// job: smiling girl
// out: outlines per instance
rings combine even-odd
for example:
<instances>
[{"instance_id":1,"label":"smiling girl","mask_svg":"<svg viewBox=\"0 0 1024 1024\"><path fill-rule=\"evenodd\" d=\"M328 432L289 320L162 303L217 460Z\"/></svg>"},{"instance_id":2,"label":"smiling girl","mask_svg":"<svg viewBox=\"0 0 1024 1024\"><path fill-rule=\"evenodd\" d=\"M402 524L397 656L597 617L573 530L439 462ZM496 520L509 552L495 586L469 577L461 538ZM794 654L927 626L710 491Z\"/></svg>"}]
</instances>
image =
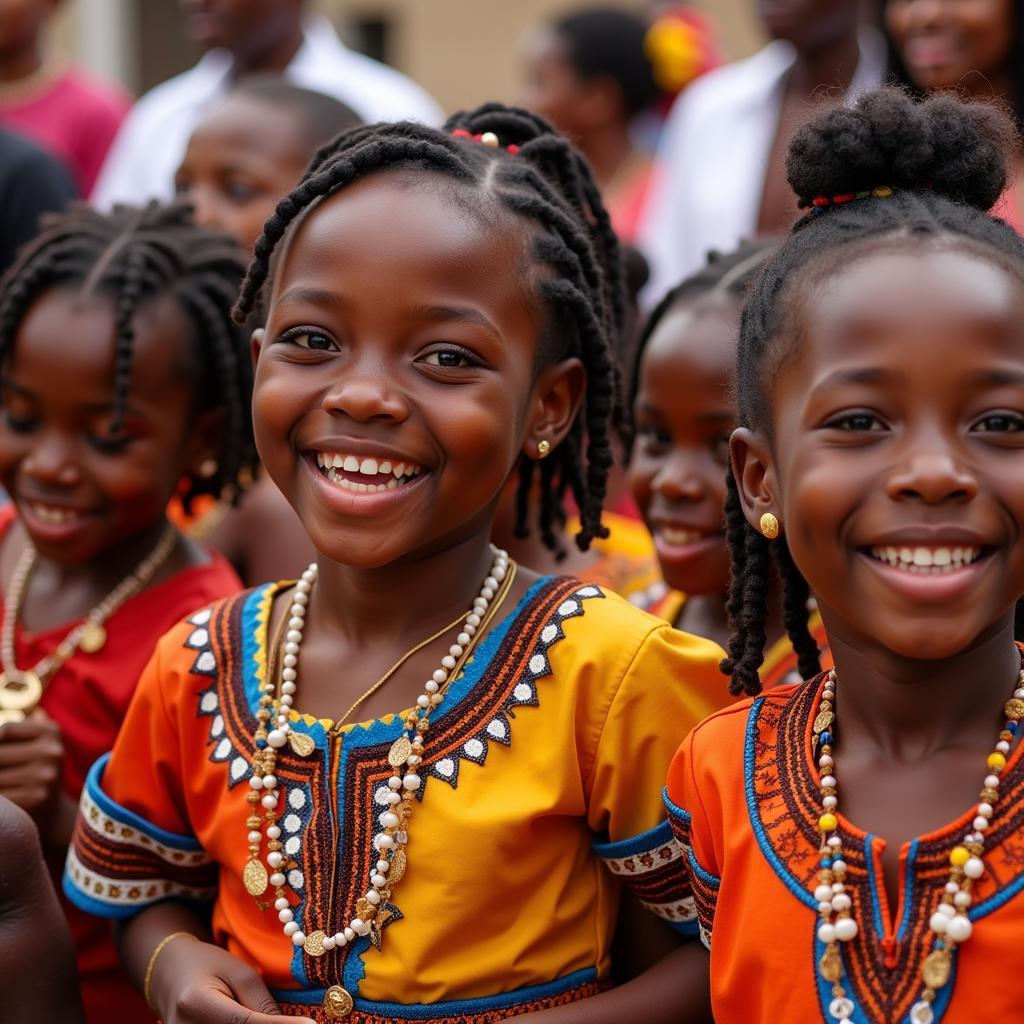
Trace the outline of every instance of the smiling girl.
<instances>
[{"instance_id":1,"label":"smiling girl","mask_svg":"<svg viewBox=\"0 0 1024 1024\"><path fill-rule=\"evenodd\" d=\"M0 297L0 479L13 502L0 513L0 579L4 588L0 644L0 793L33 814L57 877L70 841L76 805L91 764L112 745L139 677L159 637L186 612L240 588L228 563L193 545L170 526L164 513L171 495L231 494L252 460L247 403L250 386L244 338L223 309L241 278L243 265L231 240L193 226L186 211L155 206L102 216L83 207L51 222L10 271ZM123 977L105 924L68 905L87 1016L92 1021L146 1021L148 1011Z\"/></svg>"},{"instance_id":2,"label":"smiling girl","mask_svg":"<svg viewBox=\"0 0 1024 1024\"><path fill-rule=\"evenodd\" d=\"M255 333L254 429L263 465L298 513L319 554L298 582L266 586L192 616L160 643L113 751L90 776L67 880L79 903L121 920L124 962L166 1024L272 1024L277 1012L324 1021L492 1021L531 1013L555 1021L617 1021L641 997L655 1022L706 1006L704 953L690 942L617 991L608 992L621 878L670 926L683 916L675 891L682 874L656 794L672 753L664 720L696 722L725 699L713 644L682 635L599 588L569 577L536 577L490 545L493 519L507 481L517 472L539 479L543 523L556 524L558 497L568 487L581 511L580 546L600 535L614 382L610 340L623 323L615 240L585 162L546 123L524 112L491 105L452 120L449 134L411 123L358 128L321 149L306 176L267 223L240 299L241 315L262 300L266 327ZM640 932L623 935L632 950L673 936L651 916ZM166 897L187 897L206 904L202 914Z\"/></svg>"},{"instance_id":3,"label":"smiling girl","mask_svg":"<svg viewBox=\"0 0 1024 1024\"><path fill-rule=\"evenodd\" d=\"M737 369L740 427L732 436L732 483L743 518L731 519L730 544L734 574L782 545L816 595L836 667L801 686L783 687L719 713L691 732L672 765L667 796L678 838L686 847L702 935L709 946L713 1008L718 1020L844 1024L954 1024L1017 1016L1024 992L1013 949L1024 925L1024 763L1017 737L1024 710L1023 650L1014 643L1015 606L1024 583L1024 244L1010 228L985 214L1006 184L1002 148L1013 133L1000 113L942 97L917 105L900 92L867 94L854 108L824 111L796 136L789 157L789 179L803 206L812 208L754 284L743 315ZM734 608L738 642L731 674L750 693L757 693L763 599L752 586ZM794 644L807 626L791 619Z\"/></svg>"},{"instance_id":4,"label":"smiling girl","mask_svg":"<svg viewBox=\"0 0 1024 1024\"><path fill-rule=\"evenodd\" d=\"M754 575L746 572L730 582L725 513L729 435L736 425L732 389L740 308L747 288L775 247L774 241L745 244L733 253L712 255L706 268L671 290L652 313L639 342L633 415L635 433L630 464L630 478L634 497L654 540L663 578L672 589L650 609L677 627L726 646L729 639L728 594L740 595ZM816 675L818 657L827 656L827 639L816 611L809 622L811 640L796 651L784 631L781 577L795 575L790 559L776 559L776 573L762 571L753 578L768 585L765 633L770 643L759 673L765 690L802 672ZM807 594L796 596L806 606Z\"/></svg>"}]
</instances>

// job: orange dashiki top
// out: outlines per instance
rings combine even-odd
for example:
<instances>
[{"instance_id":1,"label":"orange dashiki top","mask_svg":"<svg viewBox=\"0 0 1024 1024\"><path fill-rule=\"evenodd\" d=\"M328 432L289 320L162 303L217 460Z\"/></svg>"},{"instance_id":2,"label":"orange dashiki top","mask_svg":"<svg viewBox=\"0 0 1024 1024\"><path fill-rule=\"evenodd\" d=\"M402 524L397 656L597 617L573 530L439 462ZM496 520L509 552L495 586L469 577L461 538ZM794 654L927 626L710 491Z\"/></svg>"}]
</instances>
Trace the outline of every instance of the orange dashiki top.
<instances>
[{"instance_id":1,"label":"orange dashiki top","mask_svg":"<svg viewBox=\"0 0 1024 1024\"><path fill-rule=\"evenodd\" d=\"M781 687L717 713L691 732L672 762L665 799L677 841L689 867L689 882L702 939L710 950L712 1005L716 1021L751 1024L839 1024L831 1010L832 986L820 978L817 965L825 949L816 934L820 921L813 893L820 867L820 780L813 754L813 723L824 675L804 684ZM852 913L860 925L856 939L842 945L844 988L855 1009L847 1016L856 1024L911 1024L910 1009L922 997L921 965L934 946L928 923L948 879L950 851L972 827L973 809L954 822L902 846L898 905L889 908L882 875L883 838L862 832L839 815ZM1018 747L1002 775L1000 811L986 837L985 874L972 886L972 937L954 952L954 972L933 1003L933 1024L975 1024L979 1021L1018 1021L1024 1004L1024 973L1014 968L1024 926L1024 748Z\"/></svg>"},{"instance_id":2,"label":"orange dashiki top","mask_svg":"<svg viewBox=\"0 0 1024 1024\"><path fill-rule=\"evenodd\" d=\"M211 904L214 940L259 969L286 1014L308 1013L323 1022L325 990L340 982L354 998L353 1024L409 1020L482 1024L591 995L609 984L611 944L622 882L671 925L682 923L685 872L659 795L679 724L688 729L726 702L715 644L679 633L613 594L571 578L547 577L534 585L516 608L491 629L435 714L424 752L422 802L410 820L406 873L376 917L372 934L314 960L291 945L272 906L262 911L243 886L251 768L259 691L267 664L267 625L274 596L287 584L265 586L194 615L164 637L142 678L116 746L90 773L65 877L67 894L82 907L109 918L126 918L165 898L187 898ZM283 747L276 766L285 810L280 819L295 920L307 935L320 928L330 934L353 916L378 858L374 843L388 795L389 749L404 732L404 714L341 727L296 715L292 727L315 742L307 757Z\"/></svg>"},{"instance_id":3,"label":"orange dashiki top","mask_svg":"<svg viewBox=\"0 0 1024 1024\"><path fill-rule=\"evenodd\" d=\"M797 668L797 657L787 637L783 636L774 642L765 653L765 658L759 673L763 690L768 690L780 685L801 681ZM674 625L678 620L687 596L678 591L670 590L648 609L652 614ZM825 671L833 666L827 636L819 613L816 608L810 614L808 627L819 648L821 666Z\"/></svg>"}]
</instances>

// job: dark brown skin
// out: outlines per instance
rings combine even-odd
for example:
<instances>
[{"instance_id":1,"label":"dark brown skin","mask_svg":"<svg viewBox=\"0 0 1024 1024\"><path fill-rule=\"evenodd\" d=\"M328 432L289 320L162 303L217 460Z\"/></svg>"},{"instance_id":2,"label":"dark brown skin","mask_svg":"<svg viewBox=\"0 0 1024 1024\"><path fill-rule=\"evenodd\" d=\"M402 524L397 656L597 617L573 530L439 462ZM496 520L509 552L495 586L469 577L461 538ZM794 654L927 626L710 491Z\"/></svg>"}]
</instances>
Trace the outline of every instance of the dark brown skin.
<instances>
[{"instance_id":1,"label":"dark brown skin","mask_svg":"<svg viewBox=\"0 0 1024 1024\"><path fill-rule=\"evenodd\" d=\"M925 246L907 241L873 242L872 254L800 289L788 330L801 340L770 383L773 441L745 428L733 435L732 453L750 523L769 510L781 521L794 559L816 594L837 668L837 776L841 781L840 813L858 827L886 839L883 866L890 908L897 907L899 845L952 821L973 804L1021 664L1013 639L1013 606L1024 589L1024 474L1024 284L1005 270L942 239ZM981 547L983 558L951 576L916 576L870 557L871 546L957 545Z\"/></svg>"},{"instance_id":2,"label":"dark brown skin","mask_svg":"<svg viewBox=\"0 0 1024 1024\"><path fill-rule=\"evenodd\" d=\"M280 198L296 184L311 156L311 142L294 110L244 93L229 94L195 129L176 177L176 191L193 204L197 223L229 232L248 253ZM294 511L272 481L262 476L243 497L237 507L229 509L207 540L229 560L247 585L297 577L316 553ZM265 543L268 536L276 538L273 545Z\"/></svg>"},{"instance_id":3,"label":"dark brown skin","mask_svg":"<svg viewBox=\"0 0 1024 1024\"><path fill-rule=\"evenodd\" d=\"M0 82L16 82L32 74L42 66L41 36L46 22L54 12L58 0L0 0Z\"/></svg>"},{"instance_id":4,"label":"dark brown skin","mask_svg":"<svg viewBox=\"0 0 1024 1024\"><path fill-rule=\"evenodd\" d=\"M189 322L172 299L144 303L137 314L132 386L122 432L113 436L114 310L109 297L79 295L72 290L50 289L33 304L17 332L3 393L0 423L0 480L18 509L19 519L0 544L0 584L5 587L30 536L40 556L25 597L20 623L31 632L75 623L97 605L155 546L167 525L164 511L183 474L194 473L214 452L218 415L194 416L194 383ZM0 793L32 813L48 846L66 848L74 819L75 805L61 790L62 741L57 726L40 710L24 722L0 726ZM159 583L187 567L204 563L209 556L181 537L152 584ZM57 527L38 518L38 504L75 513L70 523Z\"/></svg>"},{"instance_id":5,"label":"dark brown skin","mask_svg":"<svg viewBox=\"0 0 1024 1024\"><path fill-rule=\"evenodd\" d=\"M254 415L259 452L267 471L298 512L318 550L319 578L309 605L303 644L301 710L334 719L408 649L471 605L492 559L489 540L499 497L521 453L534 458L541 438L556 446L568 432L581 402L585 376L578 360L570 359L535 370L542 321L532 293L524 285L530 238L518 221L497 212L484 223L449 200L450 180L388 171L353 185L317 206L298 228L277 266L266 329L254 334L256 368ZM164 949L154 973L154 999L165 1024L268 1024L266 991L255 972L227 954L182 938ZM425 472L367 513L359 498L326 480L315 462L318 449L416 462ZM159 939L182 927L201 935L200 923L177 908L158 906L139 915L122 931L127 969L138 982ZM362 704L355 718L366 719L411 706L449 637L416 655L373 697ZM587 1002L589 1021L618 1020L616 1006L599 997ZM534 574L521 571L503 612L524 594ZM672 974L673 1013L688 995ZM271 630L287 608L287 594L275 601ZM338 675L338 664L358 664L361 673Z\"/></svg>"},{"instance_id":6,"label":"dark brown skin","mask_svg":"<svg viewBox=\"0 0 1024 1024\"><path fill-rule=\"evenodd\" d=\"M783 233L789 229L799 214L795 199L786 179L785 162L792 136L813 111L813 96L823 90L844 92L849 86L860 58L857 36L859 6L856 0L761 0L759 6L762 19L771 38L789 41L796 50L796 60L786 78L777 129L769 155L758 222L758 233L769 235Z\"/></svg>"},{"instance_id":7,"label":"dark brown skin","mask_svg":"<svg viewBox=\"0 0 1024 1024\"><path fill-rule=\"evenodd\" d=\"M186 36L203 51L221 47L230 51L234 59L234 73L279 72L286 68L301 45L304 0L179 0L179 6L184 17Z\"/></svg>"},{"instance_id":8,"label":"dark brown skin","mask_svg":"<svg viewBox=\"0 0 1024 1024\"><path fill-rule=\"evenodd\" d=\"M632 494L654 541L663 577L669 586L688 595L675 626L688 632L709 638L725 648L730 634L726 604L730 572L724 525L729 437L736 424L730 393L735 357L735 339L739 324L739 309L736 298L713 294L682 300L663 317L648 343L641 361L634 413L637 434L630 464ZM768 636L779 637L784 633L777 611L778 595L773 594ZM700 536L681 544L671 535L680 530Z\"/></svg>"},{"instance_id":9,"label":"dark brown skin","mask_svg":"<svg viewBox=\"0 0 1024 1024\"><path fill-rule=\"evenodd\" d=\"M3 993L5 1024L81 1024L84 1020L79 999L72 942L45 863L37 831L31 818L12 803L0 796L0 989Z\"/></svg>"}]
</instances>

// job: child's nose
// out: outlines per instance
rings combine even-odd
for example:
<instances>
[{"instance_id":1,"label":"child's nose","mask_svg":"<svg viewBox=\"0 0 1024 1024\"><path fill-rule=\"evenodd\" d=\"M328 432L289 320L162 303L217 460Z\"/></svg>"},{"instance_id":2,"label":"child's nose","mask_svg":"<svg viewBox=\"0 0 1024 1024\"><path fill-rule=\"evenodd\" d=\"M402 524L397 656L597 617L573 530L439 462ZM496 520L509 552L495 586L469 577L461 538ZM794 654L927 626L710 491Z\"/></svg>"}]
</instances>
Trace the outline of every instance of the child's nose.
<instances>
[{"instance_id":1,"label":"child's nose","mask_svg":"<svg viewBox=\"0 0 1024 1024\"><path fill-rule=\"evenodd\" d=\"M706 480L693 459L680 454L669 457L655 478L654 487L665 498L678 501L700 501L706 496L708 489Z\"/></svg>"},{"instance_id":2,"label":"child's nose","mask_svg":"<svg viewBox=\"0 0 1024 1024\"><path fill-rule=\"evenodd\" d=\"M38 440L24 463L24 470L42 482L64 486L72 486L78 483L81 473L74 451L74 447L69 440L56 433L48 433Z\"/></svg>"},{"instance_id":3,"label":"child's nose","mask_svg":"<svg viewBox=\"0 0 1024 1024\"><path fill-rule=\"evenodd\" d=\"M387 375L382 366L368 366L364 368L355 367L324 394L323 408L332 414L348 416L357 421L364 422L376 419L387 419L399 422L408 417L408 406L404 397Z\"/></svg>"},{"instance_id":4,"label":"child's nose","mask_svg":"<svg viewBox=\"0 0 1024 1024\"><path fill-rule=\"evenodd\" d=\"M906 460L891 473L887 488L890 497L896 500L916 499L929 504L937 504L947 501L968 501L977 494L978 487L976 477L956 457L954 452L941 448L911 453Z\"/></svg>"}]
</instances>

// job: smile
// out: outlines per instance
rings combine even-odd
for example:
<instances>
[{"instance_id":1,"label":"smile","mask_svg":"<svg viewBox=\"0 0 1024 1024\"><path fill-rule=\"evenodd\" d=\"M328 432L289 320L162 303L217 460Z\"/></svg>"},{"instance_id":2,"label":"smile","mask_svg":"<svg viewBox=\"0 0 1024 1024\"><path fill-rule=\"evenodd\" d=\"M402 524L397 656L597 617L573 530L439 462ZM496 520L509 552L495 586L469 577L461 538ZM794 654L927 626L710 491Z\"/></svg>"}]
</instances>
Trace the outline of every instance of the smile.
<instances>
[{"instance_id":1,"label":"smile","mask_svg":"<svg viewBox=\"0 0 1024 1024\"><path fill-rule=\"evenodd\" d=\"M982 557L983 549L976 547L946 547L903 546L899 547L873 547L869 549L870 556L874 559L908 572L920 575L941 575L954 572L972 564Z\"/></svg>"},{"instance_id":2,"label":"smile","mask_svg":"<svg viewBox=\"0 0 1024 1024\"><path fill-rule=\"evenodd\" d=\"M680 547L687 546L707 539L710 535L700 531L684 528L661 525L656 530L656 535L667 544Z\"/></svg>"},{"instance_id":3,"label":"smile","mask_svg":"<svg viewBox=\"0 0 1024 1024\"><path fill-rule=\"evenodd\" d=\"M321 473L334 484L344 489L359 493L374 493L391 490L408 483L424 472L424 468L416 463L323 451L316 451L316 460Z\"/></svg>"},{"instance_id":4,"label":"smile","mask_svg":"<svg viewBox=\"0 0 1024 1024\"><path fill-rule=\"evenodd\" d=\"M55 506L33 501L29 505L32 514L41 522L47 525L61 526L75 523L82 517L78 511L60 506Z\"/></svg>"}]
</instances>

